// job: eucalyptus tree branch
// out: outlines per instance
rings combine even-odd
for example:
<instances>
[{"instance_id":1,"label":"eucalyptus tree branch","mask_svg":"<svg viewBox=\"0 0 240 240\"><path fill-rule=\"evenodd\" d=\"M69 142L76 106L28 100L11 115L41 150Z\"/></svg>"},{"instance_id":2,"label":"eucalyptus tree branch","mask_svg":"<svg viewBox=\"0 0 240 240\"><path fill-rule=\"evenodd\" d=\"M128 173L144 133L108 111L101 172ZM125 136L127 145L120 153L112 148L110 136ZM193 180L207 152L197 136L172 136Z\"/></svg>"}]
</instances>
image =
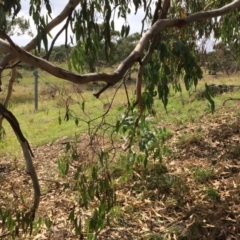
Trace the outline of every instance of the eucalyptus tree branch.
<instances>
[{"instance_id":1,"label":"eucalyptus tree branch","mask_svg":"<svg viewBox=\"0 0 240 240\"><path fill-rule=\"evenodd\" d=\"M142 77L144 72L144 68L151 58L153 53L156 46L159 41L160 37L160 33L156 33L158 34L155 34L149 47L149 49L142 61L142 65L141 63L138 70L138 76L136 86L136 100L134 105L137 105L138 103L140 110L140 114L135 124L137 125L140 118L143 112L143 107L141 101L142 80ZM158 12L158 9L161 7L162 8L162 12L160 16L159 15L160 19L165 19L167 16L168 10L170 6L170 0L165 0L163 5L164 6L160 6L161 2L161 1L158 2L155 12ZM156 19L153 19L153 23L156 22Z\"/></svg>"},{"instance_id":2,"label":"eucalyptus tree branch","mask_svg":"<svg viewBox=\"0 0 240 240\"><path fill-rule=\"evenodd\" d=\"M146 12L144 17L141 22L142 22L142 27L140 36L141 35L142 36L144 28L144 23L148 15L150 6L152 2L152 0L150 0L146 9ZM160 1L162 0L158 0Z\"/></svg>"},{"instance_id":3,"label":"eucalyptus tree branch","mask_svg":"<svg viewBox=\"0 0 240 240\"><path fill-rule=\"evenodd\" d=\"M49 32L67 18L69 19L69 15L73 13L72 12L80 2L80 0L69 0L68 4L65 7L61 13L48 24L46 26L46 32ZM12 68L11 75L9 79L8 89L6 98L4 100L4 106L6 107L8 104L12 94L13 86L14 83L16 78L16 68L14 63L11 68ZM16 58L11 53L2 51L6 54L6 56L0 59L0 70L6 67L9 62L14 62L12 61ZM29 51L35 48L37 44L37 35L25 48L25 50ZM1 131L3 119L1 115L0 120L0 131ZM0 80L0 91L1 89L1 84L2 86L1 79ZM17 63L16 61L16 67L17 65L18 61ZM2 36L0 35L0 37L4 37Z\"/></svg>"},{"instance_id":4,"label":"eucalyptus tree branch","mask_svg":"<svg viewBox=\"0 0 240 240\"><path fill-rule=\"evenodd\" d=\"M34 193L34 201L30 211L32 219L34 219L35 215L35 213L39 205L40 199L40 188L36 173L32 162L33 153L27 140L22 133L20 126L17 120L13 114L9 111L0 103L0 112L3 117L8 121L15 133L22 148L22 149L26 163L26 171L31 177L33 183Z\"/></svg>"},{"instance_id":5,"label":"eucalyptus tree branch","mask_svg":"<svg viewBox=\"0 0 240 240\"><path fill-rule=\"evenodd\" d=\"M5 69L8 68L12 69L11 70L11 74L8 81L9 81L8 87L7 94L4 100L3 105L6 109L7 107L7 106L11 97L13 89L13 85L15 81L17 74L17 65L21 62L19 61L15 62L15 59L11 59L10 62L10 63L14 63L10 66L6 66ZM0 131L2 131L2 123L4 118L3 115L0 115ZM1 89L1 84L2 84L0 81L0 91ZM3 70L2 68L1 72Z\"/></svg>"},{"instance_id":6,"label":"eucalyptus tree branch","mask_svg":"<svg viewBox=\"0 0 240 240\"><path fill-rule=\"evenodd\" d=\"M65 42L65 47L67 47L67 31L68 33L67 29L69 25L70 20L72 16L72 13L74 9L73 7L72 10L71 8L67 19L65 24L64 25L56 35L53 40L50 47L48 52L47 53L43 58L47 60L49 60L49 58L53 49L55 43L58 38L64 30L66 31Z\"/></svg>"},{"instance_id":7,"label":"eucalyptus tree branch","mask_svg":"<svg viewBox=\"0 0 240 240\"><path fill-rule=\"evenodd\" d=\"M142 98L142 79L144 72L144 68L151 58L153 53L156 46L159 41L161 35L158 31L153 37L150 45L148 51L142 60L138 70L138 74L136 86L136 100L134 104L134 106L138 105L139 109L139 112L134 124L134 131L135 133L135 131L142 116L144 111L144 107L142 103L141 96ZM162 8L161 4L161 0L159 0L156 6L155 13L159 11L160 7L162 11L161 13L158 17L161 19L165 19L167 16L168 10L170 6L170 0L165 0ZM122 146L123 150L127 151L131 145L134 135L134 133L133 134L126 139L125 138L125 142ZM153 23L157 21L154 16L153 21Z\"/></svg>"},{"instance_id":8,"label":"eucalyptus tree branch","mask_svg":"<svg viewBox=\"0 0 240 240\"><path fill-rule=\"evenodd\" d=\"M41 58L33 55L18 46L8 37L9 43L0 39L0 48L10 53L20 59L21 61L34 66L37 68L40 68L53 75L59 78L67 80L76 83L80 84L92 82L102 81L113 85L119 81L124 76L128 69L132 66L134 62L138 61L139 57L139 54L134 52L126 59L120 65L113 74L101 73L91 73L83 75L78 74L68 71L56 66Z\"/></svg>"},{"instance_id":9,"label":"eucalyptus tree branch","mask_svg":"<svg viewBox=\"0 0 240 240\"><path fill-rule=\"evenodd\" d=\"M76 83L81 84L100 81L105 82L112 85L116 84L119 80L123 78L128 69L132 67L135 62L138 62L144 50L148 44L154 36L154 35L167 28L175 27L180 28L185 26L193 22L207 19L224 15L231 12L236 9L240 7L240 0L236 0L229 4L228 4L221 8L213 10L196 13L186 17L182 19L160 19L156 21L140 40L139 42L131 54L124 60L121 63L118 67L114 72L109 74L105 73L91 73L80 75L57 67L43 59L35 56L29 53L25 50L21 48L16 45L11 41L9 45L5 40L0 39L0 49L13 55L18 58L22 61L29 64L42 69L51 74L57 77Z\"/></svg>"},{"instance_id":10,"label":"eucalyptus tree branch","mask_svg":"<svg viewBox=\"0 0 240 240\"><path fill-rule=\"evenodd\" d=\"M14 63L3 68L6 69L11 69L15 67L20 66L18 65L22 62L20 61L21 60L17 61Z\"/></svg>"},{"instance_id":11,"label":"eucalyptus tree branch","mask_svg":"<svg viewBox=\"0 0 240 240\"><path fill-rule=\"evenodd\" d=\"M56 17L49 23L47 24L45 29L46 33L50 32L50 31L64 21L69 15L73 8L74 10L80 2L80 0L69 0L65 7L60 14ZM26 51L30 51L34 49L36 47L37 43L37 36L29 42L24 48ZM4 66L8 64L8 63L14 56L10 53L8 54L0 60L0 66Z\"/></svg>"},{"instance_id":12,"label":"eucalyptus tree branch","mask_svg":"<svg viewBox=\"0 0 240 240\"><path fill-rule=\"evenodd\" d=\"M110 87L113 85L110 84L108 84L106 85L96 93L92 94L98 99L100 97L101 93L102 93Z\"/></svg>"},{"instance_id":13,"label":"eucalyptus tree branch","mask_svg":"<svg viewBox=\"0 0 240 240\"><path fill-rule=\"evenodd\" d=\"M216 0L215 0L211 2L204 8L204 11L206 11L210 6L216 2Z\"/></svg>"}]
</instances>

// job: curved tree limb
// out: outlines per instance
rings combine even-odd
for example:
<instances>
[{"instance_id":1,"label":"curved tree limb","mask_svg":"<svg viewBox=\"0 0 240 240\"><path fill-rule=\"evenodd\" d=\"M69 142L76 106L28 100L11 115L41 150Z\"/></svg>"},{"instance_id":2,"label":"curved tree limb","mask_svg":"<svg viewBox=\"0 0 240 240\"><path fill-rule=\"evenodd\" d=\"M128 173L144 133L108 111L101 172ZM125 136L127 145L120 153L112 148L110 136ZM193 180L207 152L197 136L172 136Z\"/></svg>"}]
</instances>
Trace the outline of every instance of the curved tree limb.
<instances>
[{"instance_id":1,"label":"curved tree limb","mask_svg":"<svg viewBox=\"0 0 240 240\"><path fill-rule=\"evenodd\" d=\"M144 71L144 68L151 58L155 48L160 38L160 33L156 33L153 38L148 51L142 61L142 64L140 64L138 72L138 76L136 86L136 98L135 105L138 104L139 104L140 109L142 109L140 112L144 111L143 110L143 107L141 101L141 97L142 79ZM165 0L163 5L162 8L163 10L161 14L160 19L165 19L167 16L168 10L170 6L170 0ZM155 12L158 12L159 4L157 4ZM153 19L153 22L156 22L156 19ZM161 2L160 0L159 2Z\"/></svg>"},{"instance_id":2,"label":"curved tree limb","mask_svg":"<svg viewBox=\"0 0 240 240\"><path fill-rule=\"evenodd\" d=\"M216 2L216 0L215 0L211 2L202 10L206 11L210 6Z\"/></svg>"},{"instance_id":3,"label":"curved tree limb","mask_svg":"<svg viewBox=\"0 0 240 240\"><path fill-rule=\"evenodd\" d=\"M7 89L7 94L4 100L3 106L6 108L7 108L7 106L11 97L13 89L13 85L15 81L17 74L17 68L15 64L13 64L14 66L11 70L11 75L9 79L8 90ZM3 131L2 123L4 118L2 114L0 117L0 131ZM15 61L15 59L13 59L9 62L12 63L16 62ZM1 84L0 86L1 88Z\"/></svg>"},{"instance_id":4,"label":"curved tree limb","mask_svg":"<svg viewBox=\"0 0 240 240\"><path fill-rule=\"evenodd\" d=\"M227 99L223 102L223 106L225 106L226 102L231 100L232 101L240 101L240 98L233 98L231 97Z\"/></svg>"},{"instance_id":5,"label":"curved tree limb","mask_svg":"<svg viewBox=\"0 0 240 240\"><path fill-rule=\"evenodd\" d=\"M80 0L69 0L68 4L65 7L61 13L48 24L47 24L46 28L46 32L50 32L51 30L62 22L67 18L67 21L63 29L67 28L70 18L69 16L73 13L72 12L77 6L80 2ZM9 80L7 95L4 101L4 105L6 108L8 104L12 94L13 85L15 81L16 77L16 72L17 72L16 68L17 67L13 68ZM1 59L0 60L0 65L2 69L6 68L7 64L14 61L15 60L15 56L8 52L4 52L2 48L1 50L7 55ZM24 49L27 51L29 51L35 48L37 44L37 35L31 42L26 45ZM57 35L54 39L50 49L48 53L47 52L47 56L48 58L51 53L52 49L54 43L58 36L58 33ZM3 119L1 116L0 119L0 130L1 132ZM1 81L0 83L0 89L1 87ZM0 36L0 37L4 37L5 35L4 36Z\"/></svg>"},{"instance_id":6,"label":"curved tree limb","mask_svg":"<svg viewBox=\"0 0 240 240\"><path fill-rule=\"evenodd\" d=\"M142 98L142 80L144 72L144 68L151 58L155 48L160 39L161 35L160 32L159 32L154 35L154 36L149 47L148 51L142 60L138 70L138 75L136 85L136 100L134 104L135 106L138 105L139 109L139 113L135 121L134 126L134 131L135 131L142 116L144 111L144 105L143 107L141 96ZM160 16L160 19L165 19L167 16L170 5L170 0L165 0L163 6L161 6L161 0L159 0L158 4L156 5L155 14L156 12L158 13L159 8L162 7L162 11ZM127 138L125 142L122 146L123 150L127 150L131 145L131 144L134 134L133 134L128 138ZM157 21L154 17L153 22L153 23Z\"/></svg>"},{"instance_id":7,"label":"curved tree limb","mask_svg":"<svg viewBox=\"0 0 240 240\"><path fill-rule=\"evenodd\" d=\"M49 23L46 26L46 33L50 32L50 31L64 21L69 15L72 11L72 9L75 9L80 2L80 0L69 0L62 12L55 18ZM33 40L28 43L24 48L26 51L30 51L36 47L37 43L37 35ZM8 64L8 63L14 56L10 53L0 60L0 66L4 66Z\"/></svg>"},{"instance_id":8,"label":"curved tree limb","mask_svg":"<svg viewBox=\"0 0 240 240\"><path fill-rule=\"evenodd\" d=\"M129 68L133 66L134 63L138 61L147 45L154 36L154 35L167 28L174 27L180 28L191 23L196 21L203 20L223 15L231 12L236 9L240 7L240 0L236 0L231 3L221 8L213 10L201 12L194 14L190 15L183 19L160 19L154 23L150 29L146 32L137 45L133 51L118 67L114 72L110 74L102 73L91 73L82 75L73 73L69 71L57 67L43 59L35 56L29 53L25 50L15 45L11 40L9 45L5 40L0 39L0 49L3 49L3 51L10 53L24 62L32 65L38 68L40 68L51 74L55 76L75 83L82 84L92 82L102 81L113 85L119 81L125 74Z\"/></svg>"},{"instance_id":9,"label":"curved tree limb","mask_svg":"<svg viewBox=\"0 0 240 240\"><path fill-rule=\"evenodd\" d=\"M66 34L65 35L65 47L67 47L67 32L69 31L67 31L71 17L72 17L72 13L74 9L75 8L71 8L65 24L64 25L56 35L53 40L49 49L47 53L43 58L47 60L49 60L49 58L53 49L55 43L58 38L65 29Z\"/></svg>"},{"instance_id":10,"label":"curved tree limb","mask_svg":"<svg viewBox=\"0 0 240 240\"><path fill-rule=\"evenodd\" d=\"M133 64L135 62L139 60L139 55L137 52L133 52L129 57L122 62L118 68L113 74L99 73L91 73L83 75L78 74L68 71L56 66L41 58L33 55L29 53L23 49L13 43L11 39L8 36L8 41L10 41L10 44L0 38L0 49L3 49L8 52L20 59L21 61L34 66L43 70L59 78L67 80L75 83L82 84L92 82L102 81L113 85L119 81L123 77L127 71Z\"/></svg>"},{"instance_id":11,"label":"curved tree limb","mask_svg":"<svg viewBox=\"0 0 240 240\"><path fill-rule=\"evenodd\" d=\"M20 126L17 120L13 114L5 108L3 104L0 103L0 112L3 117L8 121L15 133L22 148L22 149L26 163L26 171L31 177L33 183L34 193L34 200L33 205L31 208L31 214L32 219L34 219L35 213L39 205L40 199L40 188L35 170L32 161L33 154L29 144L28 142L22 133Z\"/></svg>"},{"instance_id":12,"label":"curved tree limb","mask_svg":"<svg viewBox=\"0 0 240 240\"><path fill-rule=\"evenodd\" d=\"M146 12L144 17L141 22L142 22L142 27L140 36L142 36L144 29L144 23L148 15L151 3L152 3L152 0L150 0L146 9Z\"/></svg>"}]
</instances>

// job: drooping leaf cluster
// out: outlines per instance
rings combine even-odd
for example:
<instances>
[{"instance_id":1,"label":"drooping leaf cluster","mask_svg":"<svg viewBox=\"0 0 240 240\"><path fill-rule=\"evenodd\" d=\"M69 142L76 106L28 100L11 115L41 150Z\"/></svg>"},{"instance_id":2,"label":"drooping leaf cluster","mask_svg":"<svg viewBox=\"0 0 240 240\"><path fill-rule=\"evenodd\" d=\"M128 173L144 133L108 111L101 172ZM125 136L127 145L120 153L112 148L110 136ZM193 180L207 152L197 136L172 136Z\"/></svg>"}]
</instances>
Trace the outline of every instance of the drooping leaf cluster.
<instances>
[{"instance_id":1,"label":"drooping leaf cluster","mask_svg":"<svg viewBox=\"0 0 240 240\"><path fill-rule=\"evenodd\" d=\"M48 17L52 18L51 17L52 10L51 5L49 0L30 0L29 14L32 18L34 22L37 29L37 49L39 53L41 50L41 43L45 44L44 45L45 50L48 51L48 42L47 35L48 35L45 29L46 29L46 25L48 24ZM42 15L42 10L45 9L46 9L47 13L46 16Z\"/></svg>"},{"instance_id":2,"label":"drooping leaf cluster","mask_svg":"<svg viewBox=\"0 0 240 240\"><path fill-rule=\"evenodd\" d=\"M21 9L21 5L19 0L1 0L0 3L0 23L1 29L7 29L9 16L10 16L10 21L13 21L17 15L20 11Z\"/></svg>"},{"instance_id":3,"label":"drooping leaf cluster","mask_svg":"<svg viewBox=\"0 0 240 240\"><path fill-rule=\"evenodd\" d=\"M143 104L151 113L154 102L154 97L157 96L161 99L165 108L167 107L169 94L169 84L172 84L175 91L181 91L180 79L183 79L186 89L189 90L193 86L197 86L198 80L202 78L202 71L195 58L196 56L196 52L190 50L189 46L183 41L178 39L168 42L161 42L158 46L152 59L146 67L144 77L145 89L142 95Z\"/></svg>"}]
</instances>

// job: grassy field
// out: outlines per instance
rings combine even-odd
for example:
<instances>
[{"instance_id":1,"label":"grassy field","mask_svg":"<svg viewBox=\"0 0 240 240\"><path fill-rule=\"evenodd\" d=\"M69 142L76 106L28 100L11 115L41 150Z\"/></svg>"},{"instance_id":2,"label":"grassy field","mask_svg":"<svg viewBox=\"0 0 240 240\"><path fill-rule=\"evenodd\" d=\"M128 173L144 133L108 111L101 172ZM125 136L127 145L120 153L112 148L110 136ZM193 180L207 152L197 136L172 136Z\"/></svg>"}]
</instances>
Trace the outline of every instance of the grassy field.
<instances>
[{"instance_id":1,"label":"grassy field","mask_svg":"<svg viewBox=\"0 0 240 240\"><path fill-rule=\"evenodd\" d=\"M69 137L76 133L86 132L87 125L84 121L100 116L106 111L105 104L110 102L116 89L113 88L103 93L100 99L96 99L92 94L98 90L96 85L90 84L88 86L73 84L57 78L39 70L39 102L38 111L34 111L34 78L31 71L19 70L23 77L19 82L14 85L14 91L10 103L9 108L15 115L19 121L21 127L24 134L33 147L36 147L56 140L63 137ZM164 125L169 125L176 124L180 126L188 124L188 122L196 122L204 115L209 112L209 105L206 99L196 99L197 93L203 91L205 81L209 84L238 84L238 76L228 78L223 76L214 77L206 75L199 85L196 91L192 90L189 94L185 91L181 94L171 91L167 114L163 107L162 102L156 99L155 106L157 114L157 118L153 119L153 123L161 121ZM5 120L3 125L6 133L5 137L0 143L0 156L10 152L19 155L19 145L15 136L8 123ZM127 103L125 91L121 88L115 98L113 104L111 111L108 115L109 120L111 117L115 122L117 113L117 108ZM77 127L75 124L75 117L65 122L66 102L70 102L70 107L82 121ZM237 97L239 92L233 92L215 97L216 109L220 108L224 100L230 97ZM0 95L0 100L3 101L7 90L8 71L3 76L3 90ZM130 98L134 97L134 85L129 85L129 92ZM85 115L82 111L82 103L85 102ZM66 101L70 97L72 101Z\"/></svg>"},{"instance_id":2,"label":"grassy field","mask_svg":"<svg viewBox=\"0 0 240 240\"><path fill-rule=\"evenodd\" d=\"M208 101L201 97L205 83L216 84L239 85L238 76L229 77L220 75L215 77L206 75L200 82L196 90L174 94L171 88L169 103L166 112L161 102L156 99L155 105L156 117L146 116L153 127L167 127L169 134L167 145L171 151L160 161L150 161L148 166L144 169L143 164L137 164L129 175L125 176L127 162L122 149L117 154L117 162L112 162L108 170L117 196L117 203L109 217L112 221L99 233L99 239L135 239L152 240L179 239L183 240L206 239L239 239L240 235L239 221L240 211L239 207L240 193L238 187L240 169L239 164L239 157L240 105L238 100L227 101L223 107L224 101L230 98L240 98L240 89L236 88L231 92L216 95L214 99L216 104L216 110L212 115ZM93 156L87 145L87 121L103 114L106 110L105 104L110 102L116 89L109 89L98 100L92 95L96 90L96 85L77 86L52 77L44 73L39 72L39 110L34 112L33 92L33 78L30 72L21 72L25 76L14 88L10 109L18 119L24 134L29 141L36 154L34 162L41 186L42 196L37 218L50 219L52 224L51 230L44 224L33 232L37 239L80 239L74 233L72 226L67 219L73 206L78 206L78 194L71 189L77 166L82 166L87 162L93 161ZM22 173L24 166L19 146L15 136L8 124L4 122L6 136L1 142L1 155L0 170L9 173L1 178L0 203L5 208L15 208L17 202L18 208L24 208L23 199L28 198L31 185L26 175ZM59 140L73 137L75 133L79 133L76 147L79 155L77 161L70 167L68 175L62 179L59 173L59 162L66 158L65 147ZM114 100L112 108L107 117L107 121L114 124L118 113L117 109L126 103L125 89L120 89ZM79 212L84 225L87 217L90 216L95 206L93 204L90 209L80 208ZM68 121L64 121L66 110L66 103L70 96L70 107L76 114ZM134 94L134 86L130 85L128 90L131 98ZM81 111L83 100L85 104L85 112ZM80 120L78 125L74 124L77 116ZM8 78L3 78L3 86ZM33 239L25 236L21 239ZM5 91L0 96L3 100Z\"/></svg>"},{"instance_id":3,"label":"grassy field","mask_svg":"<svg viewBox=\"0 0 240 240\"><path fill-rule=\"evenodd\" d=\"M10 103L9 108L15 115L18 119L23 132L33 147L36 147L56 140L62 137L74 135L75 132L82 132L86 131L87 125L83 121L77 126L74 124L75 120L74 118L68 121L64 121L64 117L66 112L66 103L69 96L74 101L69 101L71 109L79 113L78 117L86 121L89 119L99 116L105 112L104 104L109 103L111 100L116 88L105 91L99 99L95 99L93 93L97 91L96 85L90 85L86 86L73 84L63 80L54 77L44 72L39 71L39 106L38 111L34 111L34 78L31 71L19 70L23 77L19 82L14 85L14 90ZM221 76L216 77L211 77L206 75L204 79L200 82L196 92L192 91L188 93L184 90L182 94L175 94L172 90L168 108L168 112L166 113L160 101L156 99L155 106L158 116L154 121L160 121L164 124L172 124L183 125L188 123L197 121L204 115L209 112L208 102L204 99L194 100L198 91L202 91L205 82L219 84L238 84L238 77L225 78ZM6 136L0 144L0 156L10 152L16 152L19 147L18 143L14 134L5 120L3 125L6 132ZM127 102L124 90L121 88L115 98L112 109L108 117L116 120L117 108ZM224 94L224 96L217 96L215 100L217 108L221 107L223 100L239 94L233 93ZM3 78L3 90L0 95L0 99L3 101L7 88L8 73L6 71ZM130 85L129 89L130 99L134 94L134 85ZM83 100L85 103L86 116L81 110ZM61 118L61 124L58 123Z\"/></svg>"},{"instance_id":4,"label":"grassy field","mask_svg":"<svg viewBox=\"0 0 240 240\"><path fill-rule=\"evenodd\" d=\"M38 111L35 111L34 104L34 79L32 72L20 70L23 77L19 82L14 85L14 91L9 106L9 108L17 118L24 134L32 146L36 147L56 140L63 137L68 137L72 136L76 133L86 132L87 128L87 124L83 122L102 115L106 110L106 106L111 100L116 88L113 88L102 94L101 99L96 99L92 94L101 88L93 84L87 85L89 86L72 84L43 72L39 70L39 96ZM19 144L13 132L8 123L5 120L3 125L6 133L5 137L0 143L0 156L10 152L18 155ZM124 94L121 88L113 103L113 110L108 114L108 118L111 119L116 120L117 107L125 103L126 97L122 95ZM78 118L83 119L77 127L75 123L75 117L65 122L66 104L68 104L70 109L76 113ZM1 102L3 101L6 94L8 74L6 72L3 81L3 90L0 95ZM85 113L82 110L82 104L84 101ZM133 93L130 86L130 95Z\"/></svg>"}]
</instances>

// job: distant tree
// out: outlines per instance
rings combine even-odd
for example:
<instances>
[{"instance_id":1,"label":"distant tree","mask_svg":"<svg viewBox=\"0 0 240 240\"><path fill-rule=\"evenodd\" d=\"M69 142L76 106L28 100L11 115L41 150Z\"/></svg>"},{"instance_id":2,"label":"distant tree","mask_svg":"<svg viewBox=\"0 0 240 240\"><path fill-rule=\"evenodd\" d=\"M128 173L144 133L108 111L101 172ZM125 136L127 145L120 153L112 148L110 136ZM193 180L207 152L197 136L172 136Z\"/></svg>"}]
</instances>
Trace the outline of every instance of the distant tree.
<instances>
[{"instance_id":1,"label":"distant tree","mask_svg":"<svg viewBox=\"0 0 240 240\"><path fill-rule=\"evenodd\" d=\"M96 61L95 66L99 69L109 66L111 67L117 64L122 58L126 58L133 50L135 46L137 41L139 41L140 37L139 33L135 33L128 36L121 36L121 33L118 31L113 31L111 35L111 44L109 50L109 55L107 59L106 56L103 42L100 43L102 47L100 49L99 47L98 56L98 61Z\"/></svg>"},{"instance_id":2,"label":"distant tree","mask_svg":"<svg viewBox=\"0 0 240 240\"><path fill-rule=\"evenodd\" d=\"M222 42L215 44L214 46L213 51L208 53L207 56L207 63L206 67L208 70L210 74L221 72L228 75L233 74L239 71L240 69L240 48L232 43L226 44Z\"/></svg>"},{"instance_id":3,"label":"distant tree","mask_svg":"<svg viewBox=\"0 0 240 240\"><path fill-rule=\"evenodd\" d=\"M62 52L56 52L54 59L55 62L59 62L59 63L67 61L66 60L66 55Z\"/></svg>"},{"instance_id":4,"label":"distant tree","mask_svg":"<svg viewBox=\"0 0 240 240\"><path fill-rule=\"evenodd\" d=\"M121 61L121 58L126 58L134 49L134 48L141 37L139 33L137 32L135 33L130 35L126 37L119 37L113 44L113 60L112 60L114 64L119 63L117 62Z\"/></svg>"},{"instance_id":5,"label":"distant tree","mask_svg":"<svg viewBox=\"0 0 240 240\"><path fill-rule=\"evenodd\" d=\"M7 25L6 32L7 32L9 36L17 35L18 36L26 34L32 37L34 36L30 26L29 20L25 19L22 15L21 17L17 17L13 19L8 18L7 20L6 27Z\"/></svg>"}]
</instances>

